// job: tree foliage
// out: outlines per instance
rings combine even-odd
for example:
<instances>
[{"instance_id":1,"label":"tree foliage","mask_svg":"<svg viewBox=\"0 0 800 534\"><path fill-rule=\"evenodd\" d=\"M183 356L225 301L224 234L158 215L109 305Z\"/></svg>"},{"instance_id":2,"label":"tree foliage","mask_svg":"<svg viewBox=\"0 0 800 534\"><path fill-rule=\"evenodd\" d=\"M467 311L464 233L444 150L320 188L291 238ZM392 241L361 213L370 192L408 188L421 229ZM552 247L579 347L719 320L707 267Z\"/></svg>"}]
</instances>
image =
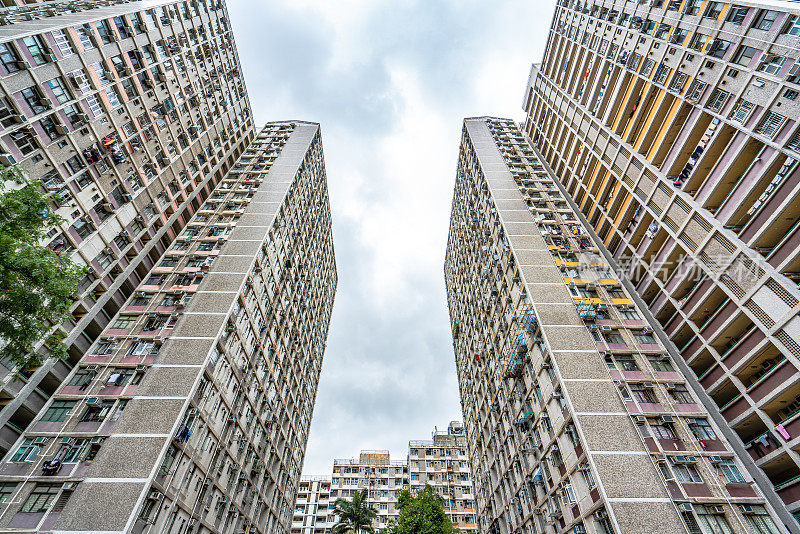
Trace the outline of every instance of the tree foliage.
<instances>
[{"instance_id":1,"label":"tree foliage","mask_svg":"<svg viewBox=\"0 0 800 534\"><path fill-rule=\"evenodd\" d=\"M400 511L398 519L383 532L387 534L452 534L458 532L444 511L442 499L431 486L427 485L413 498L408 490L402 490L398 500Z\"/></svg>"},{"instance_id":2,"label":"tree foliage","mask_svg":"<svg viewBox=\"0 0 800 534\"><path fill-rule=\"evenodd\" d=\"M332 529L332 534L373 534L374 530L371 525L373 520L377 515L376 511L370 507L366 501L367 495L367 488L354 495L351 501L343 499L338 499L334 505L334 513L339 517L339 521Z\"/></svg>"},{"instance_id":3,"label":"tree foliage","mask_svg":"<svg viewBox=\"0 0 800 534\"><path fill-rule=\"evenodd\" d=\"M67 254L61 254L41 244L49 229L61 221L52 209L53 197L44 190L39 180L30 180L18 167L0 167L0 346L0 358L10 360L22 370L29 370L41 364L45 357L35 351L37 343L43 340L47 346L49 357L66 358L67 352L63 341L64 333L52 327L62 323L67 316L84 271L73 263Z\"/></svg>"}]
</instances>

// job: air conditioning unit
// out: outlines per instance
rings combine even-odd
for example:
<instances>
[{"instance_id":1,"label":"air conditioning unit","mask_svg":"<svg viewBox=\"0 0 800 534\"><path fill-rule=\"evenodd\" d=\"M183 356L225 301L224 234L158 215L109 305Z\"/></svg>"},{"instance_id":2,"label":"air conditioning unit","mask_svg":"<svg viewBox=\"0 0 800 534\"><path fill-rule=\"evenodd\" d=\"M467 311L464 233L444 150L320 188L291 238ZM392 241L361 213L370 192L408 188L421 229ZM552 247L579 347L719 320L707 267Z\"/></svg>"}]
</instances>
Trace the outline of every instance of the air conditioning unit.
<instances>
[{"instance_id":1,"label":"air conditioning unit","mask_svg":"<svg viewBox=\"0 0 800 534\"><path fill-rule=\"evenodd\" d=\"M647 421L646 417L641 415L639 416L635 416L634 418L636 422L636 423L645 424Z\"/></svg>"},{"instance_id":2,"label":"air conditioning unit","mask_svg":"<svg viewBox=\"0 0 800 534\"><path fill-rule=\"evenodd\" d=\"M90 371L97 371L98 367L98 365L89 365L85 367L85 370Z\"/></svg>"},{"instance_id":3,"label":"air conditioning unit","mask_svg":"<svg viewBox=\"0 0 800 534\"><path fill-rule=\"evenodd\" d=\"M93 444L98 444L102 443L105 438L101 436L92 437L90 443Z\"/></svg>"},{"instance_id":4,"label":"air conditioning unit","mask_svg":"<svg viewBox=\"0 0 800 534\"><path fill-rule=\"evenodd\" d=\"M553 397L556 398L561 398L563 396L561 392L559 391L554 391L553 393Z\"/></svg>"},{"instance_id":5,"label":"air conditioning unit","mask_svg":"<svg viewBox=\"0 0 800 534\"><path fill-rule=\"evenodd\" d=\"M664 423L674 423L674 417L670 415L664 415L662 416L661 417L661 422Z\"/></svg>"},{"instance_id":6,"label":"air conditioning unit","mask_svg":"<svg viewBox=\"0 0 800 534\"><path fill-rule=\"evenodd\" d=\"M36 437L33 442L35 444L43 444L47 443L48 439L47 437Z\"/></svg>"},{"instance_id":7,"label":"air conditioning unit","mask_svg":"<svg viewBox=\"0 0 800 534\"><path fill-rule=\"evenodd\" d=\"M150 490L150 491L147 498L151 500L157 500L160 498L161 494L159 491L155 490Z\"/></svg>"},{"instance_id":8,"label":"air conditioning unit","mask_svg":"<svg viewBox=\"0 0 800 534\"><path fill-rule=\"evenodd\" d=\"M740 506L741 513L748 514L754 513L754 511L751 505L743 504L738 506Z\"/></svg>"},{"instance_id":9,"label":"air conditioning unit","mask_svg":"<svg viewBox=\"0 0 800 534\"><path fill-rule=\"evenodd\" d=\"M602 330L606 332L610 331L613 329L609 326L605 325L603 327L602 325Z\"/></svg>"},{"instance_id":10,"label":"air conditioning unit","mask_svg":"<svg viewBox=\"0 0 800 534\"><path fill-rule=\"evenodd\" d=\"M11 166L16 164L17 162L16 158L11 154L7 153L4 153L0 154L0 163L7 166Z\"/></svg>"},{"instance_id":11,"label":"air conditioning unit","mask_svg":"<svg viewBox=\"0 0 800 534\"><path fill-rule=\"evenodd\" d=\"M60 488L64 491L72 491L76 489L78 482L76 481L67 481L69 482L64 482Z\"/></svg>"},{"instance_id":12,"label":"air conditioning unit","mask_svg":"<svg viewBox=\"0 0 800 534\"><path fill-rule=\"evenodd\" d=\"M724 506L720 505L713 505L709 507L711 511L715 513L722 514L726 511L725 510Z\"/></svg>"},{"instance_id":13,"label":"air conditioning unit","mask_svg":"<svg viewBox=\"0 0 800 534\"><path fill-rule=\"evenodd\" d=\"M718 464L722 462L723 462L723 458L721 456L715 455L709 457L709 461L713 464Z\"/></svg>"},{"instance_id":14,"label":"air conditioning unit","mask_svg":"<svg viewBox=\"0 0 800 534\"><path fill-rule=\"evenodd\" d=\"M682 511L688 512L692 512L693 511L693 507L691 503L680 503L679 508Z\"/></svg>"},{"instance_id":15,"label":"air conditioning unit","mask_svg":"<svg viewBox=\"0 0 800 534\"><path fill-rule=\"evenodd\" d=\"M63 125L58 124L55 127L56 132L61 135L65 135L69 133L69 130Z\"/></svg>"},{"instance_id":16,"label":"air conditioning unit","mask_svg":"<svg viewBox=\"0 0 800 534\"><path fill-rule=\"evenodd\" d=\"M100 401L98 397L88 397L84 402L88 405L99 405Z\"/></svg>"},{"instance_id":17,"label":"air conditioning unit","mask_svg":"<svg viewBox=\"0 0 800 534\"><path fill-rule=\"evenodd\" d=\"M648 388L653 388L654 386L653 382L644 382L642 383L643 387Z\"/></svg>"}]
</instances>

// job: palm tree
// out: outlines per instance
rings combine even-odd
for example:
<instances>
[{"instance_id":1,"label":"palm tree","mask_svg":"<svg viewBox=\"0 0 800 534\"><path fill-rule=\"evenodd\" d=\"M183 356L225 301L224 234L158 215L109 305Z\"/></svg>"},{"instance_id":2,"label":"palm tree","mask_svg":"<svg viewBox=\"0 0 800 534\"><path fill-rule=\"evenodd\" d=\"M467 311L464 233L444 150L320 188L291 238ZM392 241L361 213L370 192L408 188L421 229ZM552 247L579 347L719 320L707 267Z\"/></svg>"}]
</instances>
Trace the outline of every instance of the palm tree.
<instances>
[{"instance_id":1,"label":"palm tree","mask_svg":"<svg viewBox=\"0 0 800 534\"><path fill-rule=\"evenodd\" d=\"M344 499L337 499L334 505L334 514L338 516L339 520L332 530L332 534L374 534L375 530L371 527L373 519L377 516L377 512L366 503L367 489L364 489L354 495L352 501L348 501Z\"/></svg>"}]
</instances>

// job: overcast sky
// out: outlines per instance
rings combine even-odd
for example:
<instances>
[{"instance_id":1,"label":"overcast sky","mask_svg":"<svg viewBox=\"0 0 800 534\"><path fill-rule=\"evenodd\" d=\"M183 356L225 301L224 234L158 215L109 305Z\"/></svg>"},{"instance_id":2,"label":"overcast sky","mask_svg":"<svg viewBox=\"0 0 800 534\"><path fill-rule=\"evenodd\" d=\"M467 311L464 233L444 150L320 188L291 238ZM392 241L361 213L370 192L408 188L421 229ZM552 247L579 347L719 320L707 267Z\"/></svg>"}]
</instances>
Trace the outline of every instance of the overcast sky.
<instances>
[{"instance_id":1,"label":"overcast sky","mask_svg":"<svg viewBox=\"0 0 800 534\"><path fill-rule=\"evenodd\" d=\"M339 282L303 473L330 476L333 459L355 457L361 449L389 449L394 459L404 459L409 439L429 439L434 426L442 428L461 414L443 277L443 264L462 121L463 117L489 115L523 119L521 104L531 62L540 62L555 0L228 0L228 5L257 125L274 120L297 119L321 123L331 204Z\"/></svg>"}]
</instances>

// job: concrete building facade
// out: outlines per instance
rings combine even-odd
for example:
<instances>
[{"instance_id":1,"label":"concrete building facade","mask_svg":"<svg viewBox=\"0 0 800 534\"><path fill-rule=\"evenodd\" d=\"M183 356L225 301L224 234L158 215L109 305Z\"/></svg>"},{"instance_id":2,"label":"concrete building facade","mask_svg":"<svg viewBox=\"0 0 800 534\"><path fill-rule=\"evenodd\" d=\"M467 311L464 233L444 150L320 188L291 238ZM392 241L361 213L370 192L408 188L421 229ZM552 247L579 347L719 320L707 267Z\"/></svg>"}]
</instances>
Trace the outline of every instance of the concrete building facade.
<instances>
[{"instance_id":1,"label":"concrete building facade","mask_svg":"<svg viewBox=\"0 0 800 534\"><path fill-rule=\"evenodd\" d=\"M330 477L314 476L303 476L299 483L292 522L291 534L329 534L334 523L334 517L332 513L334 501L330 497L331 481Z\"/></svg>"},{"instance_id":2,"label":"concrete building facade","mask_svg":"<svg viewBox=\"0 0 800 534\"><path fill-rule=\"evenodd\" d=\"M390 521L399 516L398 499L401 490L409 486L408 462L392 460L389 451L383 450L361 451L358 459L334 459L331 483L331 499L334 503L339 498L350 500L358 491L367 490L367 502L378 514L372 526L378 529L386 527ZM334 515L331 527L338 522L338 517Z\"/></svg>"},{"instance_id":3,"label":"concrete building facade","mask_svg":"<svg viewBox=\"0 0 800 534\"><path fill-rule=\"evenodd\" d=\"M58 198L53 207L64 222L48 234L47 245L89 268L71 312L71 318L63 325L70 356L66 361L46 361L40 368L25 371L19 381L9 363L0 364L0 453L6 453L167 249L254 136L252 118L225 4L221 1L114 1L94 2L51 2L0 8L0 165L17 164Z\"/></svg>"},{"instance_id":4,"label":"concrete building facade","mask_svg":"<svg viewBox=\"0 0 800 534\"><path fill-rule=\"evenodd\" d=\"M795 2L658 1L634 3L617 1L580 2L558 1L541 65L534 66L525 96L526 130L542 159L554 172L592 231L598 235L646 309L666 331L663 341L738 453L751 455L751 473L780 512L782 502L792 514L800 515L800 295L800 258L798 251L800 128L800 6Z\"/></svg>"},{"instance_id":5,"label":"concrete building facade","mask_svg":"<svg viewBox=\"0 0 800 534\"><path fill-rule=\"evenodd\" d=\"M431 440L413 440L409 442L408 466L410 490L414 496L427 485L431 486L443 500L444 510L454 525L463 533L475 533L477 520L469 462L468 449L464 427L460 421L451 421L446 431L434 431Z\"/></svg>"},{"instance_id":6,"label":"concrete building facade","mask_svg":"<svg viewBox=\"0 0 800 534\"><path fill-rule=\"evenodd\" d=\"M601 254L603 244L588 232L519 128L509 119L479 118L465 120L455 188L445 270L459 382L481 532L628 534L658 532L743 533L782 532L783 527L717 425L693 391L627 289Z\"/></svg>"},{"instance_id":7,"label":"concrete building facade","mask_svg":"<svg viewBox=\"0 0 800 534\"><path fill-rule=\"evenodd\" d=\"M299 482L337 280L325 170L319 125L300 122L284 122L265 125L138 287L0 465L0 529L25 532L214 533L288 533L291 525L293 503Z\"/></svg>"}]
</instances>

